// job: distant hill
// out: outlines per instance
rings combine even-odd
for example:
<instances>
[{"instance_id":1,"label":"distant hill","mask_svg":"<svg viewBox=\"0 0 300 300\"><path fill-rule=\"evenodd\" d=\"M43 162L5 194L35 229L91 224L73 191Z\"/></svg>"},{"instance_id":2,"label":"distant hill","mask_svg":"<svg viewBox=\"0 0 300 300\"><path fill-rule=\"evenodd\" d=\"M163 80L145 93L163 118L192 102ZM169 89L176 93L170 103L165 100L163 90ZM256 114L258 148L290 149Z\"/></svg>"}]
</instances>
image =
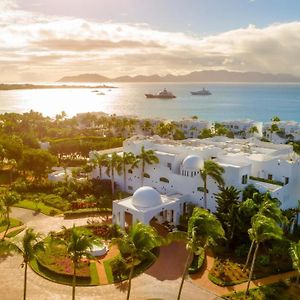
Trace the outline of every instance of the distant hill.
<instances>
[{"instance_id":1,"label":"distant hill","mask_svg":"<svg viewBox=\"0 0 300 300\"><path fill-rule=\"evenodd\" d=\"M115 78L110 78L97 74L82 74L75 76L69 76L61 78L58 82L258 82L300 82L300 77L295 76L287 74L275 74L255 72L233 72L224 70L214 71L210 71L197 71L184 75L171 75L171 74L164 76L155 75L147 76L142 75L132 76L123 76Z\"/></svg>"}]
</instances>

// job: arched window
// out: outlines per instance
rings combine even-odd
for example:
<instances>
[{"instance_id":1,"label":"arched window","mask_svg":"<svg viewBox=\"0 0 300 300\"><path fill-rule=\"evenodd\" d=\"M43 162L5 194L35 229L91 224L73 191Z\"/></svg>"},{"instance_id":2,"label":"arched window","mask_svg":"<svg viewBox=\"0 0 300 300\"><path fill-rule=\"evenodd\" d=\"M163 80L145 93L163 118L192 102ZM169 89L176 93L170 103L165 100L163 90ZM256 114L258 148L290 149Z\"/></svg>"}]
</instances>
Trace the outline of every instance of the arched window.
<instances>
[{"instance_id":1,"label":"arched window","mask_svg":"<svg viewBox=\"0 0 300 300\"><path fill-rule=\"evenodd\" d=\"M133 172L130 168L128 171L129 174L132 174Z\"/></svg>"}]
</instances>

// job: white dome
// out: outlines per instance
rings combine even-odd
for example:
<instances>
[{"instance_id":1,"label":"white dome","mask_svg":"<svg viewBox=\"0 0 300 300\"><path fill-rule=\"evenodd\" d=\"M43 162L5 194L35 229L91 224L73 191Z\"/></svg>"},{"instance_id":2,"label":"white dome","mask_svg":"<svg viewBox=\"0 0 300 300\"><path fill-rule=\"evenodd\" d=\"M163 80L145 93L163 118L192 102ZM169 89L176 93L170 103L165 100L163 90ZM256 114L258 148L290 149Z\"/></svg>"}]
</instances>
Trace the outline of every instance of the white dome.
<instances>
[{"instance_id":1,"label":"white dome","mask_svg":"<svg viewBox=\"0 0 300 300\"><path fill-rule=\"evenodd\" d=\"M161 196L160 195L156 190L149 186L143 186L135 191L132 197L132 205L144 208L159 206L158 205L162 204Z\"/></svg>"},{"instance_id":2,"label":"white dome","mask_svg":"<svg viewBox=\"0 0 300 300\"><path fill-rule=\"evenodd\" d=\"M204 164L204 162L202 158L200 156L196 155L188 155L183 161L182 165L182 169L193 170L198 170L202 168Z\"/></svg>"}]
</instances>

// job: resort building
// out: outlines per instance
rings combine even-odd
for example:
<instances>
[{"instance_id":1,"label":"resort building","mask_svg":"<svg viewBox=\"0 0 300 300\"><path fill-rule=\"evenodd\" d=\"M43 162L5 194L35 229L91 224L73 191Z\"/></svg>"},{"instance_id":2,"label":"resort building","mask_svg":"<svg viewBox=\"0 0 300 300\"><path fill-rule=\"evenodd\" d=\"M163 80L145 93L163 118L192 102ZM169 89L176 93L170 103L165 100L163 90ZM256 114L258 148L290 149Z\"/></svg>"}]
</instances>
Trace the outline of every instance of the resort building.
<instances>
[{"instance_id":1,"label":"resort building","mask_svg":"<svg viewBox=\"0 0 300 300\"><path fill-rule=\"evenodd\" d=\"M208 129L213 130L213 123L209 121L190 118L185 118L179 121L172 121L172 124L183 131L185 138L198 138L199 134L201 133L203 129Z\"/></svg>"},{"instance_id":2,"label":"resort building","mask_svg":"<svg viewBox=\"0 0 300 300\"><path fill-rule=\"evenodd\" d=\"M246 120L241 120L223 121L219 123L232 132L235 136L236 137L240 138L259 137L257 138L262 137L263 129L263 123L261 122L256 121L248 119L244 119ZM258 132L252 132L251 128L254 128L255 126Z\"/></svg>"},{"instance_id":3,"label":"resort building","mask_svg":"<svg viewBox=\"0 0 300 300\"><path fill-rule=\"evenodd\" d=\"M283 209L296 207L300 192L300 158L294 152L291 145L278 145L260 141L255 138L245 139L229 139L225 137L216 137L204 139L189 139L181 141L175 141L161 138L157 136L146 138L142 136L135 136L125 141L123 145L123 151L139 154L143 145L146 151L152 149L159 159L159 164L146 164L143 178L141 165L137 168L131 169L129 165L126 169L126 181L124 187L124 174L115 174L115 182L125 191L133 193L141 187L146 185L153 188L161 195L161 202L157 201L158 210L154 209L155 215L160 209L177 211L174 218L176 224L178 210L182 212L183 207L167 209L166 203L171 203L175 198L180 200L181 206L188 202L204 207L204 186L199 171L203 166L205 160L213 160L223 167L225 171L223 175L226 186L235 186L238 190L242 190L251 183L261 192L269 191L272 197L278 198L282 203ZM118 213L123 211L131 212L138 220L143 221L142 217L139 213L137 207L141 207L147 212L156 206L146 196L145 201L150 204L148 208L138 204L139 200L134 196L117 202L113 207ZM214 212L216 208L215 193L219 192L218 184L208 177L207 186L207 208ZM99 169L95 169L92 177L99 177ZM104 178L110 179L105 173L104 166L102 172ZM122 224L124 220L120 214L118 221ZM144 217L149 220L147 213Z\"/></svg>"},{"instance_id":4,"label":"resort building","mask_svg":"<svg viewBox=\"0 0 300 300\"><path fill-rule=\"evenodd\" d=\"M299 122L291 121L280 121L276 122L268 122L264 123L263 128L263 133L264 137L271 141L273 143L280 144L284 144L290 141L299 141L300 139L300 124Z\"/></svg>"},{"instance_id":5,"label":"resort building","mask_svg":"<svg viewBox=\"0 0 300 300\"><path fill-rule=\"evenodd\" d=\"M136 190L132 196L121 200L117 200L113 202L113 222L124 228L127 225L131 225L136 222L139 221L145 224L149 224L153 219L161 223L167 222L178 226L179 222L179 217L183 214L187 200L185 197L179 194L168 195L162 195L153 188L148 186L143 186Z\"/></svg>"}]
</instances>

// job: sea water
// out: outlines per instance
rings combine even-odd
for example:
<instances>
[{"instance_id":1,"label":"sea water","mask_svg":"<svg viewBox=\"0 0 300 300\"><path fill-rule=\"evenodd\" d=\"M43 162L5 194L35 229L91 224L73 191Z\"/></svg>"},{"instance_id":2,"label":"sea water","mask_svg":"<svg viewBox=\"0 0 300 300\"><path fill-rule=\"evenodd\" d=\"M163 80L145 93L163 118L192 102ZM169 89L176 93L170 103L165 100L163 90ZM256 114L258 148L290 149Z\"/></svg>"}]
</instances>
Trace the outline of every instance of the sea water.
<instances>
[{"instance_id":1,"label":"sea water","mask_svg":"<svg viewBox=\"0 0 300 300\"><path fill-rule=\"evenodd\" d=\"M44 89L0 91L0 113L9 112L16 112L20 113L32 110L37 111L52 117L64 110L70 117L82 112L90 112L101 111L109 114L128 115L134 115L142 117L157 117L176 120L196 115L201 119L216 121L248 118L261 121L268 121L276 114L283 120L291 120L300 121L300 84L264 84L196 83L114 83L117 88L107 89L98 89L106 95L99 95L91 89ZM157 93L164 88L176 95L176 99L146 99L144 93ZM208 96L192 96L190 92L199 90L204 87L211 91L212 95Z\"/></svg>"}]
</instances>

